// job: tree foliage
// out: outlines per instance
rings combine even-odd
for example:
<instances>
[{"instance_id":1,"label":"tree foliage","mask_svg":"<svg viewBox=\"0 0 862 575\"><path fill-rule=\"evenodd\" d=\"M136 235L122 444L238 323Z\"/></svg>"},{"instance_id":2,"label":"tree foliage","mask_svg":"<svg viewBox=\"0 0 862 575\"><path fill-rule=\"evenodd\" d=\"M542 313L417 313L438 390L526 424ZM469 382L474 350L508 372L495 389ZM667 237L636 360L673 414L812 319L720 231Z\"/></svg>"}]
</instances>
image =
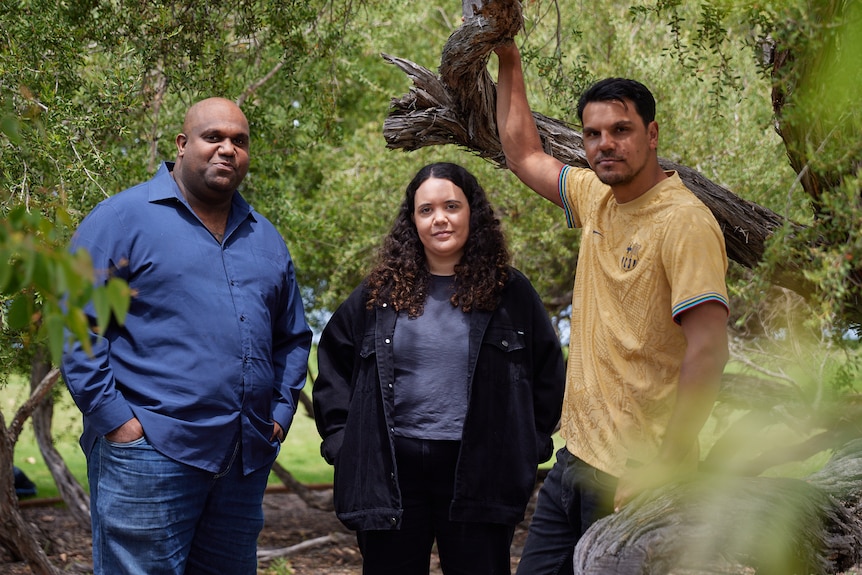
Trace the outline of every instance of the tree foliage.
<instances>
[{"instance_id":1,"label":"tree foliage","mask_svg":"<svg viewBox=\"0 0 862 575\"><path fill-rule=\"evenodd\" d=\"M407 182L423 163L445 160L461 163L477 175L503 220L516 265L532 279L552 315L566 316L576 259L578 234L566 230L552 205L540 202L508 173L455 146L427 148L406 154L386 150L381 131L392 99L409 87L402 73L379 56L382 52L406 57L434 71L441 63L440 48L462 22L458 1L404 2L393 0L252 0L196 2L169 0L131 4L122 0L7 1L0 12L0 302L2 371L25 371L31 342L48 343L56 361L62 324L81 335L85 325L78 306L93 296L101 312L123 315L124 288L117 283L93 292L87 256L70 256L64 249L72 229L96 202L152 175L161 160L171 160L185 109L197 99L217 94L241 102L252 129L252 168L241 192L284 234L296 262L309 316L319 327L366 273L393 219ZM859 378L854 349L840 349L846 328L859 327L862 254L859 168L862 155L861 77L856 70L862 49L861 4L850 0L769 0L752 4L727 0L616 0L599 4L585 0L524 0L525 26L520 36L533 108L548 116L574 120L577 96L594 79L610 75L640 78L653 90L659 103L662 155L797 223L777 233L756 270L731 267L734 320L746 347L736 354L775 379L816 382L798 393L818 405L834 401ZM788 262L798 265L818 292L807 303L773 286L776 275ZM791 374L789 364L805 364L806 351L786 344L796 338L817 346L844 367ZM765 335L778 341L778 348L759 348Z\"/></svg>"}]
</instances>

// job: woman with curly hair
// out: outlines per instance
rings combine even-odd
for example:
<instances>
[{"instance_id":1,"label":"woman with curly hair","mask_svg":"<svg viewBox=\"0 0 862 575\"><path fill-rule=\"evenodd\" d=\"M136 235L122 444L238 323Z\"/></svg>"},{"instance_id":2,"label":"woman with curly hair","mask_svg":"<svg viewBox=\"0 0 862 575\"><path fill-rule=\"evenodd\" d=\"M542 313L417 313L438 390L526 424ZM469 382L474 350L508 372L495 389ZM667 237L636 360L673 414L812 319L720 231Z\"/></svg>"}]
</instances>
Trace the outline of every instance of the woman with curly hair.
<instances>
[{"instance_id":1,"label":"woman with curly hair","mask_svg":"<svg viewBox=\"0 0 862 575\"><path fill-rule=\"evenodd\" d=\"M323 458L335 466L334 498L337 517L357 534L365 575L428 575L434 541L445 575L510 574L510 545L516 524L521 521L535 482L537 465L552 455L551 436L560 414L565 373L560 344L540 299L526 277L512 267L501 225L476 178L460 165L436 162L421 169L406 188L406 194L393 226L381 247L377 264L365 280L336 311L323 331L318 348L319 373L312 393Z\"/></svg>"}]
</instances>

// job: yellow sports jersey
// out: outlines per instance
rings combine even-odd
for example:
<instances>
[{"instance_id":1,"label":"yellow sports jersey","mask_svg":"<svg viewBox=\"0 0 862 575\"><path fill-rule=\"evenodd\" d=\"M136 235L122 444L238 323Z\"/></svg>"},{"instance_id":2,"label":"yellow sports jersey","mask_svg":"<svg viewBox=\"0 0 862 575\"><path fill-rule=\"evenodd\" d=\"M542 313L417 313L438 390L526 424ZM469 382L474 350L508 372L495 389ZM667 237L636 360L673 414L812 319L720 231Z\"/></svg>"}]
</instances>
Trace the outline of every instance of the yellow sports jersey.
<instances>
[{"instance_id":1,"label":"yellow sports jersey","mask_svg":"<svg viewBox=\"0 0 862 575\"><path fill-rule=\"evenodd\" d=\"M675 172L640 197L624 204L617 203L608 185L601 183L592 171L566 166L560 173L559 188L569 226L583 228L573 295L570 348L561 432L569 451L589 464L618 477L629 466L650 462L655 456L674 405L680 367L687 345L677 318L682 312L706 301L717 301L727 307L728 301L725 279L727 260L723 236L711 211L687 189Z\"/></svg>"}]
</instances>

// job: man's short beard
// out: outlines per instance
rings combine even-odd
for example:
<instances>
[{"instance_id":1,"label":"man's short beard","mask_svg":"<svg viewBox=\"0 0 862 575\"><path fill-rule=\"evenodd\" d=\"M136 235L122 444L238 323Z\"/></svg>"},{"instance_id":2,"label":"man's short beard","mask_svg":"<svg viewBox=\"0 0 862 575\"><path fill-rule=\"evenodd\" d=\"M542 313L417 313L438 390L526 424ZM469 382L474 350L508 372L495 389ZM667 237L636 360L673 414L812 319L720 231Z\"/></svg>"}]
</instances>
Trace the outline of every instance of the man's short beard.
<instances>
[{"instance_id":1,"label":"man's short beard","mask_svg":"<svg viewBox=\"0 0 862 575\"><path fill-rule=\"evenodd\" d=\"M595 172L600 181L606 185L611 186L616 186L629 183L635 178L635 174L618 173L616 172L605 173Z\"/></svg>"}]
</instances>

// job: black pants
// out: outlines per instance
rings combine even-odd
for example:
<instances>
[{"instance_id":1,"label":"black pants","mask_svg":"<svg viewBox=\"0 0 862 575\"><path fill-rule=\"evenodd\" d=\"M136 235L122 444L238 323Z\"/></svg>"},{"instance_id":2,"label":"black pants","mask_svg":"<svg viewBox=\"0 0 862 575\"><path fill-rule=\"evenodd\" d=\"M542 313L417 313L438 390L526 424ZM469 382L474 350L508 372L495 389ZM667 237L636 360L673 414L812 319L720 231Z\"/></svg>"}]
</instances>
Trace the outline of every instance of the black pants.
<instances>
[{"instance_id":1,"label":"black pants","mask_svg":"<svg viewBox=\"0 0 862 575\"><path fill-rule=\"evenodd\" d=\"M577 542L590 526L601 518L613 512L613 501L618 481L617 479L589 465L573 455L564 447L558 451L556 463L548 474L539 492L536 506L531 522L527 538L517 571L518 575L569 575L574 573L573 556Z\"/></svg>"},{"instance_id":2,"label":"black pants","mask_svg":"<svg viewBox=\"0 0 862 575\"><path fill-rule=\"evenodd\" d=\"M363 558L363 575L425 575L429 574L432 545L436 539L442 571L446 575L510 575L510 548L515 526L487 523L449 521L449 509L453 496L455 471L460 445L458 441L434 441L398 437L395 442L398 477L402 497L403 509L401 530L361 531L356 535Z\"/></svg>"}]
</instances>

